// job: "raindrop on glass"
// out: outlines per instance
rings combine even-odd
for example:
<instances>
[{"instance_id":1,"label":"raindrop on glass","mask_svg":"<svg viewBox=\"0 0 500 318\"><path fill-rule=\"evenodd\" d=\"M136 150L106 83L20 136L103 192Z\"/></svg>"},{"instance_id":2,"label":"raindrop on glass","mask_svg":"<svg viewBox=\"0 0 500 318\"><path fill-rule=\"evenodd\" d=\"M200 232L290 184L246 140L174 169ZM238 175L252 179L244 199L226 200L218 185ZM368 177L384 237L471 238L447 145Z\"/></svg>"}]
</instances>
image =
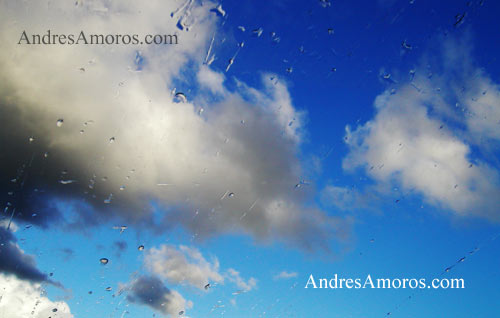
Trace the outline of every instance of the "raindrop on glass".
<instances>
[{"instance_id":1,"label":"raindrop on glass","mask_svg":"<svg viewBox=\"0 0 500 318\"><path fill-rule=\"evenodd\" d=\"M465 11L463 14L458 14L455 16L455 20L454 27L459 27L462 23L463 25L464 20L466 16L466 15Z\"/></svg>"},{"instance_id":2,"label":"raindrop on glass","mask_svg":"<svg viewBox=\"0 0 500 318\"><path fill-rule=\"evenodd\" d=\"M75 180L59 180L59 183L65 185L69 184L74 183L77 181Z\"/></svg>"},{"instance_id":3,"label":"raindrop on glass","mask_svg":"<svg viewBox=\"0 0 500 318\"><path fill-rule=\"evenodd\" d=\"M104 200L105 205L106 204L110 204L112 199L113 194L110 194L108 198Z\"/></svg>"},{"instance_id":4,"label":"raindrop on glass","mask_svg":"<svg viewBox=\"0 0 500 318\"><path fill-rule=\"evenodd\" d=\"M255 36L260 37L262 34L263 33L263 29L261 28L257 28L259 29L254 29L252 32Z\"/></svg>"},{"instance_id":5,"label":"raindrop on glass","mask_svg":"<svg viewBox=\"0 0 500 318\"><path fill-rule=\"evenodd\" d=\"M186 103L187 101L187 99L184 93L180 92L176 92L174 96L175 96L174 101L177 103Z\"/></svg>"}]
</instances>

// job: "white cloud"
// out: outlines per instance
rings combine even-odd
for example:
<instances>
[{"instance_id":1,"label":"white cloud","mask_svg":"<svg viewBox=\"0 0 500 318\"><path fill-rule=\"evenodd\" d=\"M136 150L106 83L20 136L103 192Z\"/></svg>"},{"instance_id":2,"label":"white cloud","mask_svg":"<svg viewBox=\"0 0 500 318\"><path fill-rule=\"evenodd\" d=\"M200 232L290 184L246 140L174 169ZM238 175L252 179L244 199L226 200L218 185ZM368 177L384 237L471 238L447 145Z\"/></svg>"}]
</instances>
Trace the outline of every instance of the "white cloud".
<instances>
[{"instance_id":1,"label":"white cloud","mask_svg":"<svg viewBox=\"0 0 500 318\"><path fill-rule=\"evenodd\" d=\"M154 276L142 276L130 283L128 289L130 293L128 298L131 302L144 304L167 314L177 313L181 310L192 308L193 303L184 299L181 294L164 286L162 279L170 285L181 285L198 288L203 291L211 290L205 286L214 286L218 284L223 284L227 281L235 285L239 292L247 292L253 290L257 285L257 280L252 277L244 279L237 270L230 268L225 271L221 271L218 259L214 256L209 262L197 248L180 245L177 249L177 247L164 244L157 248L151 248L145 256L144 261L145 268Z\"/></svg>"},{"instance_id":2,"label":"white cloud","mask_svg":"<svg viewBox=\"0 0 500 318\"><path fill-rule=\"evenodd\" d=\"M247 280L243 279L238 271L234 270L236 269L229 268L227 271L227 276L228 280L235 284L239 289L245 292L246 292L250 291L255 288L257 284L257 280L256 279L252 277Z\"/></svg>"},{"instance_id":3,"label":"white cloud","mask_svg":"<svg viewBox=\"0 0 500 318\"><path fill-rule=\"evenodd\" d=\"M460 71L463 77L457 76L457 71L448 67L440 74L433 74L432 78L418 74L413 83L406 83L398 87L395 94L388 90L375 99L376 114L373 119L351 131L349 126L346 130L346 138L350 151L342 166L349 171L360 166L373 179L382 184L397 184L408 190L415 190L427 201L461 215L470 215L483 216L493 219L498 219L497 207L500 202L496 194L500 189L499 175L497 170L480 157L482 147L480 141L484 138L498 138L500 131L498 120L500 100L498 89L485 75L469 66L470 57L460 63L454 64L467 69ZM335 191L336 194L348 199L352 199L352 194L347 195L346 191ZM469 55L463 52L452 51L457 56L463 58ZM458 100L461 109L457 110L456 104L449 101ZM476 75L473 81L468 78L471 73ZM479 147L479 151L473 151L472 146ZM482 96L485 89L489 92Z\"/></svg>"},{"instance_id":4,"label":"white cloud","mask_svg":"<svg viewBox=\"0 0 500 318\"><path fill-rule=\"evenodd\" d=\"M197 80L201 86L209 89L213 93L217 93L222 94L226 91L223 85L225 78L224 74L212 70L206 65L202 65L199 69L197 76Z\"/></svg>"},{"instance_id":5,"label":"white cloud","mask_svg":"<svg viewBox=\"0 0 500 318\"><path fill-rule=\"evenodd\" d=\"M64 318L69 318L73 317L67 304L61 301L52 301L45 296L45 292L39 283L32 283L18 279L14 276L7 276L0 273L0 317L19 318L31 317L38 318L45 318L53 316L57 313L57 317Z\"/></svg>"},{"instance_id":6,"label":"white cloud","mask_svg":"<svg viewBox=\"0 0 500 318\"><path fill-rule=\"evenodd\" d=\"M171 283L176 284L188 284L203 290L205 285L209 283L219 283L224 281L223 277L219 272L219 262L215 257L211 262L207 261L197 249L181 245L178 249L171 245L162 245L158 248L151 248L145 258L145 265L148 270Z\"/></svg>"},{"instance_id":7,"label":"white cloud","mask_svg":"<svg viewBox=\"0 0 500 318\"><path fill-rule=\"evenodd\" d=\"M274 279L277 280L285 279L296 278L298 275L298 273L296 272L282 271L274 276Z\"/></svg>"},{"instance_id":8,"label":"white cloud","mask_svg":"<svg viewBox=\"0 0 500 318\"><path fill-rule=\"evenodd\" d=\"M251 290L255 287L257 283L256 279L252 277L247 280L241 277L240 273L232 267L225 271L221 271L219 262L217 258L213 257L211 261L207 260L198 249L191 247L181 245L177 248L172 245L167 245L163 244L158 248L151 248L146 255L144 260L145 266L149 272L153 273L171 284L192 286L204 291L207 284L223 284L226 279L240 289L246 292Z\"/></svg>"},{"instance_id":9,"label":"white cloud","mask_svg":"<svg viewBox=\"0 0 500 318\"><path fill-rule=\"evenodd\" d=\"M479 138L483 138L496 140L500 140L500 86L492 82L493 81L483 74L474 79L474 89L467 92L463 99L464 106L470 113L466 120L466 123L471 133Z\"/></svg>"}]
</instances>

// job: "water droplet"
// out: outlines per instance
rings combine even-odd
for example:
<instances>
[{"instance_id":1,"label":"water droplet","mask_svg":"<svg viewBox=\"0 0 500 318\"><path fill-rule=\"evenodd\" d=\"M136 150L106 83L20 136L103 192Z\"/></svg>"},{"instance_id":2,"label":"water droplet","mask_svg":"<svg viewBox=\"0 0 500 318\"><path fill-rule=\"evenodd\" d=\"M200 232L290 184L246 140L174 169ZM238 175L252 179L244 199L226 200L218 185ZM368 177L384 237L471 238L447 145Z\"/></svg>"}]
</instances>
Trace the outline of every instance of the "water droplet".
<instances>
[{"instance_id":1,"label":"water droplet","mask_svg":"<svg viewBox=\"0 0 500 318\"><path fill-rule=\"evenodd\" d=\"M186 103L187 101L187 99L184 93L180 92L176 92L178 93L175 93L174 98L174 102L179 103Z\"/></svg>"},{"instance_id":2,"label":"water droplet","mask_svg":"<svg viewBox=\"0 0 500 318\"><path fill-rule=\"evenodd\" d=\"M182 316L184 313L184 311L180 311L179 314L179 316Z\"/></svg>"},{"instance_id":3,"label":"water droplet","mask_svg":"<svg viewBox=\"0 0 500 318\"><path fill-rule=\"evenodd\" d=\"M108 287L104 290L109 291L113 290L112 289L112 287Z\"/></svg>"},{"instance_id":4,"label":"water droplet","mask_svg":"<svg viewBox=\"0 0 500 318\"><path fill-rule=\"evenodd\" d=\"M236 195L232 192L228 194L229 197L233 197Z\"/></svg>"},{"instance_id":5,"label":"water droplet","mask_svg":"<svg viewBox=\"0 0 500 318\"><path fill-rule=\"evenodd\" d=\"M247 31L246 30L244 26L238 26L238 29L243 32Z\"/></svg>"},{"instance_id":6,"label":"water droplet","mask_svg":"<svg viewBox=\"0 0 500 318\"><path fill-rule=\"evenodd\" d=\"M255 29L252 31L253 35L258 36L256 37L260 37L262 34L263 33L263 29L261 28L257 28L259 29Z\"/></svg>"},{"instance_id":7,"label":"water droplet","mask_svg":"<svg viewBox=\"0 0 500 318\"><path fill-rule=\"evenodd\" d=\"M47 158L49 156L49 152L45 152L44 154L44 158Z\"/></svg>"},{"instance_id":8,"label":"water droplet","mask_svg":"<svg viewBox=\"0 0 500 318\"><path fill-rule=\"evenodd\" d=\"M113 229L120 230L120 234L122 234L128 227L125 225L121 225L123 226L114 226Z\"/></svg>"},{"instance_id":9,"label":"water droplet","mask_svg":"<svg viewBox=\"0 0 500 318\"><path fill-rule=\"evenodd\" d=\"M328 28L328 30L327 30L329 35L333 35L334 33L334 29L332 28Z\"/></svg>"},{"instance_id":10,"label":"water droplet","mask_svg":"<svg viewBox=\"0 0 500 318\"><path fill-rule=\"evenodd\" d=\"M286 72L288 73L292 73L293 72L293 68L292 67L288 67L287 69L286 67Z\"/></svg>"},{"instance_id":11,"label":"water droplet","mask_svg":"<svg viewBox=\"0 0 500 318\"><path fill-rule=\"evenodd\" d=\"M455 16L455 20L454 27L459 27L462 23L463 25L464 20L466 16L466 12L462 13L464 14L458 14Z\"/></svg>"},{"instance_id":12,"label":"water droplet","mask_svg":"<svg viewBox=\"0 0 500 318\"><path fill-rule=\"evenodd\" d=\"M228 72L230 68L234 62L234 58L230 58L228 62L228 64L226 68L225 72Z\"/></svg>"},{"instance_id":13,"label":"water droplet","mask_svg":"<svg viewBox=\"0 0 500 318\"><path fill-rule=\"evenodd\" d=\"M100 261L100 263L104 265L108 264L109 260L106 258L101 258Z\"/></svg>"},{"instance_id":14,"label":"water droplet","mask_svg":"<svg viewBox=\"0 0 500 318\"><path fill-rule=\"evenodd\" d=\"M210 287L210 283L209 283L205 285L204 288L206 290L208 290Z\"/></svg>"},{"instance_id":15,"label":"water droplet","mask_svg":"<svg viewBox=\"0 0 500 318\"><path fill-rule=\"evenodd\" d=\"M143 246L145 245L140 245L138 248L139 251L143 251L145 247Z\"/></svg>"},{"instance_id":16,"label":"water droplet","mask_svg":"<svg viewBox=\"0 0 500 318\"><path fill-rule=\"evenodd\" d=\"M105 205L106 204L110 204L112 199L113 194L110 194L108 198L104 200Z\"/></svg>"},{"instance_id":17,"label":"water droplet","mask_svg":"<svg viewBox=\"0 0 500 318\"><path fill-rule=\"evenodd\" d=\"M59 180L59 183L65 185L69 184L74 183L77 181L75 180Z\"/></svg>"},{"instance_id":18,"label":"water droplet","mask_svg":"<svg viewBox=\"0 0 500 318\"><path fill-rule=\"evenodd\" d=\"M125 190L125 186L122 186L119 188L120 190L121 191Z\"/></svg>"},{"instance_id":19,"label":"water droplet","mask_svg":"<svg viewBox=\"0 0 500 318\"><path fill-rule=\"evenodd\" d=\"M63 125L64 121L61 117L60 119L57 120L56 125L57 127L61 127Z\"/></svg>"},{"instance_id":20,"label":"water droplet","mask_svg":"<svg viewBox=\"0 0 500 318\"><path fill-rule=\"evenodd\" d=\"M115 137L111 137L109 140L109 142L110 144L115 142Z\"/></svg>"},{"instance_id":21,"label":"water droplet","mask_svg":"<svg viewBox=\"0 0 500 318\"><path fill-rule=\"evenodd\" d=\"M412 46L404 40L401 44L402 48L408 50L412 50Z\"/></svg>"},{"instance_id":22,"label":"water droplet","mask_svg":"<svg viewBox=\"0 0 500 318\"><path fill-rule=\"evenodd\" d=\"M36 139L32 136L30 136L28 140L29 140L29 143L31 143Z\"/></svg>"},{"instance_id":23,"label":"water droplet","mask_svg":"<svg viewBox=\"0 0 500 318\"><path fill-rule=\"evenodd\" d=\"M417 70L411 69L409 72L410 77L410 81L412 81L414 78L416 71Z\"/></svg>"},{"instance_id":24,"label":"water droplet","mask_svg":"<svg viewBox=\"0 0 500 318\"><path fill-rule=\"evenodd\" d=\"M59 310L57 308L53 308L52 311L53 312L57 312Z\"/></svg>"},{"instance_id":25,"label":"water droplet","mask_svg":"<svg viewBox=\"0 0 500 318\"><path fill-rule=\"evenodd\" d=\"M321 0L319 1L321 6L325 8L330 7L331 5L331 4L330 0Z\"/></svg>"},{"instance_id":26,"label":"water droplet","mask_svg":"<svg viewBox=\"0 0 500 318\"><path fill-rule=\"evenodd\" d=\"M219 17L224 17L226 14L225 9L224 11L221 4L220 4L215 8L214 8L209 11L216 13L216 15L221 16Z\"/></svg>"}]
</instances>

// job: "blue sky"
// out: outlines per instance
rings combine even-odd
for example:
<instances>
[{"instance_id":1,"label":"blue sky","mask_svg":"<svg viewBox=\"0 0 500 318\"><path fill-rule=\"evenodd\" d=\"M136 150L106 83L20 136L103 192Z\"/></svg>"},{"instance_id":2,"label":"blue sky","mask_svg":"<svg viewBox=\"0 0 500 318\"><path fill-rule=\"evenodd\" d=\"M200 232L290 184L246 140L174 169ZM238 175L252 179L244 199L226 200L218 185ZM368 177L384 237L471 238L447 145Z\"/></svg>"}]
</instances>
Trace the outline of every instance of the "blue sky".
<instances>
[{"instance_id":1,"label":"blue sky","mask_svg":"<svg viewBox=\"0 0 500 318\"><path fill-rule=\"evenodd\" d=\"M500 161L500 69L497 58L500 46L494 35L500 4L493 1L310 1L243 1L234 2L154 1L145 5L102 1L47 4L2 3L0 39L4 45L0 66L0 116L2 200L0 279L7 287L0 291L0 317L46 317L161 317L165 316L212 317L493 317L498 314L499 254ZM48 28L57 33L176 33L179 45L63 46L17 46L21 31L44 33ZM385 278L464 278L466 289L304 289L311 273L314 277Z\"/></svg>"}]
</instances>

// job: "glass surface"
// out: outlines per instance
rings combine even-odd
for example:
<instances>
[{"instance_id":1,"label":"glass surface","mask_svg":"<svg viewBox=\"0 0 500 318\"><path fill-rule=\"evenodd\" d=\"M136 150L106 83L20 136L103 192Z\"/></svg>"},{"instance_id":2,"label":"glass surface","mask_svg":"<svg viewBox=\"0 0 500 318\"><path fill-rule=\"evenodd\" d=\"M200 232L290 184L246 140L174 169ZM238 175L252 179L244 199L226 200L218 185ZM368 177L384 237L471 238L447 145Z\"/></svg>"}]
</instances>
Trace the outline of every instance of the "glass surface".
<instances>
[{"instance_id":1,"label":"glass surface","mask_svg":"<svg viewBox=\"0 0 500 318\"><path fill-rule=\"evenodd\" d=\"M491 0L455 1L393 0L359 1L327 0L232 1L170 0L136 1L88 0L0 1L0 318L125 317L349 317L490 318L500 316L500 253L500 76L498 26L500 2Z\"/></svg>"}]
</instances>

